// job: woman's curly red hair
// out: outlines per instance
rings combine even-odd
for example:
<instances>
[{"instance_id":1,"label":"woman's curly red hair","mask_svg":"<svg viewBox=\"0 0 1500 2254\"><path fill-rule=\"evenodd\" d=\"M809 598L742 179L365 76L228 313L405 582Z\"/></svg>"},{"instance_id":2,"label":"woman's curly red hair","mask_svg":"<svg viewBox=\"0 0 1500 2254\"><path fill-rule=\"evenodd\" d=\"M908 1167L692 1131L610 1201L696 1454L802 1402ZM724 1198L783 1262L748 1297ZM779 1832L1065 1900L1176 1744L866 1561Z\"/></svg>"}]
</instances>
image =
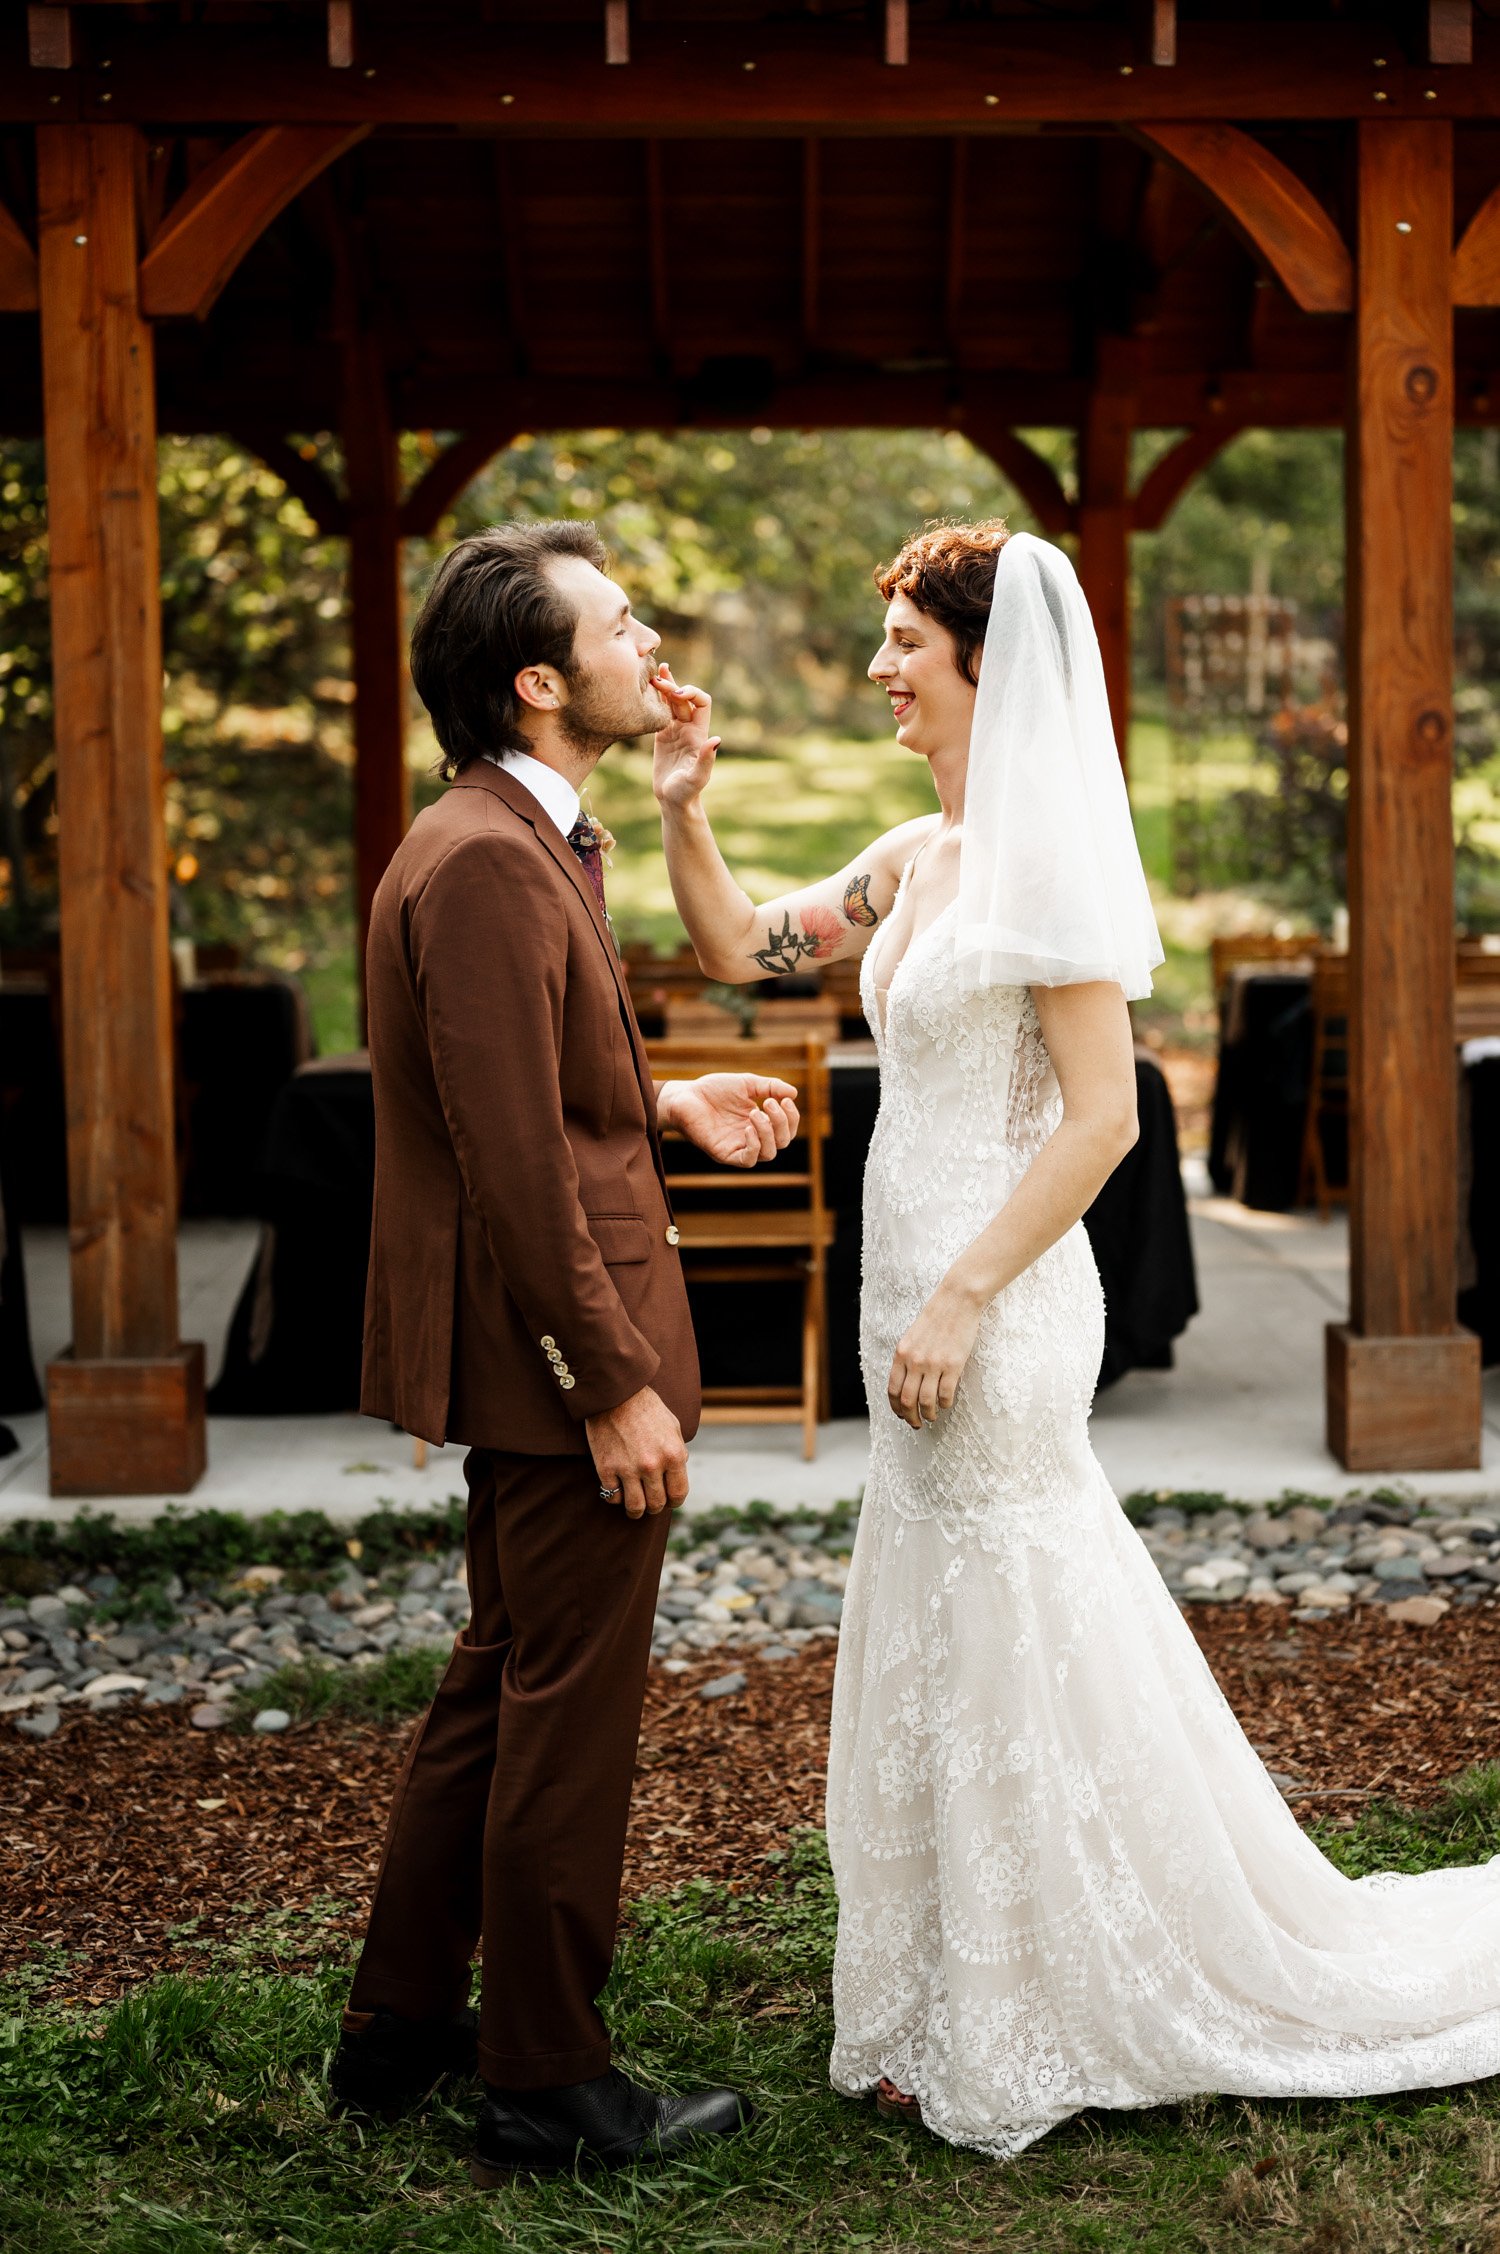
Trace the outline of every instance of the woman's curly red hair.
<instances>
[{"instance_id":1,"label":"woman's curly red hair","mask_svg":"<svg viewBox=\"0 0 1500 2254\"><path fill-rule=\"evenodd\" d=\"M979 658L988 624L999 554L1011 535L1003 519L994 518L977 522L943 521L929 524L906 541L893 561L875 570L875 584L886 603L901 593L953 636L958 667L970 684L977 682Z\"/></svg>"}]
</instances>

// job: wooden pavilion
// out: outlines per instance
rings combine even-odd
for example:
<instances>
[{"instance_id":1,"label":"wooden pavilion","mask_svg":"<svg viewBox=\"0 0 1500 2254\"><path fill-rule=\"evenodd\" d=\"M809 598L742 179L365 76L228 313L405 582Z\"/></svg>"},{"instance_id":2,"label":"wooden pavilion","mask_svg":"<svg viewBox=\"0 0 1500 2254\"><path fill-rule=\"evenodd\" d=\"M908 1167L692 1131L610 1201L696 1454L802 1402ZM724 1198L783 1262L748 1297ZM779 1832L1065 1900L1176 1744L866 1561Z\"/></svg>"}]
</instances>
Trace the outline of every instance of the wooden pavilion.
<instances>
[{"instance_id":1,"label":"wooden pavilion","mask_svg":"<svg viewBox=\"0 0 1500 2254\"><path fill-rule=\"evenodd\" d=\"M1229 437L1249 425L1346 427L1351 711L1352 1307L1327 1336L1328 1442L1351 1471L1467 1467L1480 1462L1479 1342L1455 1325L1450 478L1453 423L1500 421L1500 25L1461 0L799 0L0 0L0 428L45 434L49 461L74 1337L48 1375L54 1493L187 1490L204 1465L202 1348L179 1341L155 475L156 430L229 432L252 445L349 550L357 731L356 853L361 914L407 819L398 554L517 431L584 426L935 426L960 428L995 458L1051 533L1075 533L1122 732L1128 703L1127 553ZM1077 432L1075 491L1016 435L1042 424ZM401 491L395 434L411 427L445 434L426 475ZM291 441L321 428L342 433L345 476L336 490ZM1133 492L1130 435L1147 426L1182 434Z\"/></svg>"}]
</instances>

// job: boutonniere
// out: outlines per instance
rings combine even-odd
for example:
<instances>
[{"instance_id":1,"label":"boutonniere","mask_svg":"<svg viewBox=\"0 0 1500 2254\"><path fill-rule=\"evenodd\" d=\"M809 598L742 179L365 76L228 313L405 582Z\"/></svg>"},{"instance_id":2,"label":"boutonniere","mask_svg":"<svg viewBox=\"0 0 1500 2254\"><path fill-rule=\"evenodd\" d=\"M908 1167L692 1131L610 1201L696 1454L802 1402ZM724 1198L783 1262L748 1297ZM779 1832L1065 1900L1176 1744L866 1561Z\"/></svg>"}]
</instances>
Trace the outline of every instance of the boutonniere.
<instances>
[{"instance_id":1,"label":"boutonniere","mask_svg":"<svg viewBox=\"0 0 1500 2254\"><path fill-rule=\"evenodd\" d=\"M583 817L592 831L596 845L607 866L617 841L614 836L600 820L591 813L584 811Z\"/></svg>"}]
</instances>

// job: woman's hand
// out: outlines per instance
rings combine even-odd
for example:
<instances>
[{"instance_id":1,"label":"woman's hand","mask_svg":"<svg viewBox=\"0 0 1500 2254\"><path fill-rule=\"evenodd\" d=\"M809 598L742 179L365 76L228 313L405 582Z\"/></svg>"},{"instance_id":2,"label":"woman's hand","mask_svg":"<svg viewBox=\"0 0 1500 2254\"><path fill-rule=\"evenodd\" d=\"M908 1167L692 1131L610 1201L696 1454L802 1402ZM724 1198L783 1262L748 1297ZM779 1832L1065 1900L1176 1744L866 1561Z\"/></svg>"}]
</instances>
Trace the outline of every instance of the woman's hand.
<instances>
[{"instance_id":1,"label":"woman's hand","mask_svg":"<svg viewBox=\"0 0 1500 2254\"><path fill-rule=\"evenodd\" d=\"M961 1376L973 1350L984 1303L958 1285L945 1278L897 1344L888 1381L888 1399L894 1413L915 1430L935 1421L938 1415L952 1406Z\"/></svg>"},{"instance_id":2,"label":"woman's hand","mask_svg":"<svg viewBox=\"0 0 1500 2254\"><path fill-rule=\"evenodd\" d=\"M653 752L653 790L660 805L679 811L691 810L711 777L715 753L722 739L709 733L713 701L706 692L688 685L677 686L667 666L661 666L654 683L672 715L668 725L655 735Z\"/></svg>"}]
</instances>

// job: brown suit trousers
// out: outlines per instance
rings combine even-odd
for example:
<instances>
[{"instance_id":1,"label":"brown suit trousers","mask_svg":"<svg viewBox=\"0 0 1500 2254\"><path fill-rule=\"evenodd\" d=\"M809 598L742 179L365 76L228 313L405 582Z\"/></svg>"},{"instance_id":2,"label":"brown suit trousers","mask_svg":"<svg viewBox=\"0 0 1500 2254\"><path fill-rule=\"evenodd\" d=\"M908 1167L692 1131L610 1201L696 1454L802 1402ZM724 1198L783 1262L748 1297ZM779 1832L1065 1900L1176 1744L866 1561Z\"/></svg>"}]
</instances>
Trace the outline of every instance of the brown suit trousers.
<instances>
[{"instance_id":1,"label":"brown suit trousers","mask_svg":"<svg viewBox=\"0 0 1500 2254\"><path fill-rule=\"evenodd\" d=\"M412 2018L451 2012L469 2001L471 1955L482 1931L479 2071L489 2084L518 2089L568 2085L605 2072L610 2044L596 2003L611 1968L630 1793L668 1513L635 1521L600 1499L593 1462L573 1456L517 1457L474 1448L466 1462L469 1498L466 1552L472 1612L427 1715L417 1729L397 1785L366 1939L349 2002L357 2010L383 2005Z\"/></svg>"}]
</instances>

